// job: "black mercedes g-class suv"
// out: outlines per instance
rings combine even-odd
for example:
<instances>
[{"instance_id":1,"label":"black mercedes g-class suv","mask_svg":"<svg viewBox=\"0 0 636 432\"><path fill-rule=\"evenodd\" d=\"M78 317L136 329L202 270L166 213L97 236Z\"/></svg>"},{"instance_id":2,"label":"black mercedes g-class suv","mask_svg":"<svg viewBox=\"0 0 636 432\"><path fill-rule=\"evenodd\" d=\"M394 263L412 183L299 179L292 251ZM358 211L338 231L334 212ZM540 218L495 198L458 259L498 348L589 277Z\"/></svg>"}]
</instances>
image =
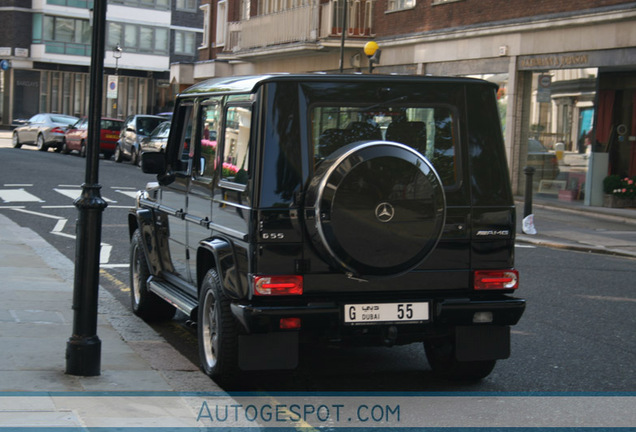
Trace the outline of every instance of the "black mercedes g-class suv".
<instances>
[{"instance_id":1,"label":"black mercedes g-class suv","mask_svg":"<svg viewBox=\"0 0 636 432\"><path fill-rule=\"evenodd\" d=\"M171 319L177 308L196 320L202 369L218 382L232 383L242 370L290 369L297 366L300 343L324 343L393 345L422 342L432 371L453 379L480 379L490 374L497 360L510 355L510 326L517 323L525 308L524 300L510 296L518 286L518 274L514 267L515 213L496 101L496 86L481 80L414 76L286 74L213 79L195 85L178 96L166 152L142 154L142 171L157 174L157 179L138 195L136 208L129 214L131 299L133 312L146 320Z\"/></svg>"}]
</instances>

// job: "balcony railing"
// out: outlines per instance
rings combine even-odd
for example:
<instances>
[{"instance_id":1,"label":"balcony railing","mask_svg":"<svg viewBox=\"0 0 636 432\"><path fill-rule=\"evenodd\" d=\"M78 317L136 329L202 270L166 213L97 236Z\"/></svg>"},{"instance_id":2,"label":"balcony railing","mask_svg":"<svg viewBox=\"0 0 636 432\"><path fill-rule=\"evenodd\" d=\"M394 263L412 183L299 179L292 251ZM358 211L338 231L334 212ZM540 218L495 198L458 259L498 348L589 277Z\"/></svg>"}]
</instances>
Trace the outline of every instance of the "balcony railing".
<instances>
[{"instance_id":1,"label":"balcony railing","mask_svg":"<svg viewBox=\"0 0 636 432\"><path fill-rule=\"evenodd\" d=\"M343 0L332 0L319 6L317 3L276 13L252 17L248 20L228 23L228 42L225 46L225 51L238 52L245 50L298 42L310 42L330 37L342 35L342 24ZM347 37L369 37L374 36L373 25L373 9L375 0L347 0Z\"/></svg>"},{"instance_id":2,"label":"balcony railing","mask_svg":"<svg viewBox=\"0 0 636 432\"><path fill-rule=\"evenodd\" d=\"M315 41L317 37L318 21L318 6L312 5L292 9L277 13L252 17L248 20L229 23L228 28L229 35L226 50L235 51L244 50L287 43Z\"/></svg>"}]
</instances>

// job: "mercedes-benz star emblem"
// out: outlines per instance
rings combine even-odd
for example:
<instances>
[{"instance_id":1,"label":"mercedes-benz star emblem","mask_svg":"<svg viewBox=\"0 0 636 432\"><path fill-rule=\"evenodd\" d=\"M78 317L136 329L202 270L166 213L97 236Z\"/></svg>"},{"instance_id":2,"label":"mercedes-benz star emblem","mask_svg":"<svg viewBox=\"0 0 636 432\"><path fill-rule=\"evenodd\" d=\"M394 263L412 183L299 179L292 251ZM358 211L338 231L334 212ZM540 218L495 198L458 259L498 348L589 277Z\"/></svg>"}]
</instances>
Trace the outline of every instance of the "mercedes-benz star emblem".
<instances>
[{"instance_id":1,"label":"mercedes-benz star emblem","mask_svg":"<svg viewBox=\"0 0 636 432\"><path fill-rule=\"evenodd\" d=\"M390 203L386 202L382 202L376 207L375 212L376 217L381 223L386 223L392 220L395 214L395 209Z\"/></svg>"}]
</instances>

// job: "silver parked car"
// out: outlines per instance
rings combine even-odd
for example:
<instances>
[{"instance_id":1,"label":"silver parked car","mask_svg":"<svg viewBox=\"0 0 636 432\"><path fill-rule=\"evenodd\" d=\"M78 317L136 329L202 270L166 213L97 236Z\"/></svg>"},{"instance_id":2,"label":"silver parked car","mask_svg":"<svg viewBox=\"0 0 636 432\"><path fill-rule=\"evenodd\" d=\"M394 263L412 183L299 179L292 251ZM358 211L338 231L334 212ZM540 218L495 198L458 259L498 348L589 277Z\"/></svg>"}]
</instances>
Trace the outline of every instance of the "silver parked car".
<instances>
[{"instance_id":1,"label":"silver parked car","mask_svg":"<svg viewBox=\"0 0 636 432\"><path fill-rule=\"evenodd\" d=\"M146 137L161 123L167 120L165 117L150 115L131 115L125 120L118 143L115 149L114 156L115 162L120 162L125 159L130 160L135 165L140 165L141 145L141 141Z\"/></svg>"},{"instance_id":2,"label":"silver parked car","mask_svg":"<svg viewBox=\"0 0 636 432\"><path fill-rule=\"evenodd\" d=\"M171 121L165 121L158 125L152 132L149 136L143 138L140 143L142 153L145 152L164 152L168 139L170 131Z\"/></svg>"},{"instance_id":3,"label":"silver parked car","mask_svg":"<svg viewBox=\"0 0 636 432\"><path fill-rule=\"evenodd\" d=\"M33 116L23 125L14 129L12 137L13 141L13 148L19 148L24 144L36 145L39 151L47 151L49 147L53 147L57 152L62 149L64 142L66 129L79 120L77 117L67 115L50 113L41 113Z\"/></svg>"}]
</instances>

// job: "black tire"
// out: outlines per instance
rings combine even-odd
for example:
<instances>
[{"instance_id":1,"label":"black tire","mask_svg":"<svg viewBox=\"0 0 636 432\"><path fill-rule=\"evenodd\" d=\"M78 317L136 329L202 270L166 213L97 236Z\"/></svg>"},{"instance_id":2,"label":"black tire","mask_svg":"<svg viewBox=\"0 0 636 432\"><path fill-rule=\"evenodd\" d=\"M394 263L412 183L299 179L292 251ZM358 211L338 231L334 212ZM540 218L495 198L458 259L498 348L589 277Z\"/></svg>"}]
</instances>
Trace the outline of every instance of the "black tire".
<instances>
[{"instance_id":1,"label":"black tire","mask_svg":"<svg viewBox=\"0 0 636 432\"><path fill-rule=\"evenodd\" d=\"M442 183L431 163L423 156L411 148L401 144L383 141L370 141L350 144L335 151L320 164L307 190L305 205L308 216L307 227L314 245L324 259L336 269L357 276L395 276L413 269L425 260L436 246L443 231L446 211L445 197Z\"/></svg>"},{"instance_id":2,"label":"black tire","mask_svg":"<svg viewBox=\"0 0 636 432\"><path fill-rule=\"evenodd\" d=\"M42 134L38 134L36 141L37 150L45 152L49 149L48 148L45 142L44 138Z\"/></svg>"},{"instance_id":3,"label":"black tire","mask_svg":"<svg viewBox=\"0 0 636 432\"><path fill-rule=\"evenodd\" d=\"M14 132L12 136L12 144L13 148L21 148L22 145L19 140L19 136L18 136L17 132Z\"/></svg>"},{"instance_id":4,"label":"black tire","mask_svg":"<svg viewBox=\"0 0 636 432\"><path fill-rule=\"evenodd\" d=\"M131 164L134 165L139 165L140 163L140 158L139 151L133 147L131 150Z\"/></svg>"},{"instance_id":5,"label":"black tire","mask_svg":"<svg viewBox=\"0 0 636 432\"><path fill-rule=\"evenodd\" d=\"M142 242L143 241L141 232L136 229L131 240L130 253L130 289L131 308L134 314L147 321L160 321L173 319L176 308L148 290L147 281L150 274Z\"/></svg>"},{"instance_id":6,"label":"black tire","mask_svg":"<svg viewBox=\"0 0 636 432\"><path fill-rule=\"evenodd\" d=\"M472 361L458 361L455 356L454 342L450 339L423 342L429 364L434 373L445 379L456 381L478 381L488 376L492 371L496 364L496 360Z\"/></svg>"},{"instance_id":7,"label":"black tire","mask_svg":"<svg viewBox=\"0 0 636 432\"><path fill-rule=\"evenodd\" d=\"M86 146L84 141L81 141L80 146L80 156L84 158L86 157L87 151Z\"/></svg>"},{"instance_id":8,"label":"black tire","mask_svg":"<svg viewBox=\"0 0 636 432\"><path fill-rule=\"evenodd\" d=\"M61 148L61 153L65 155L70 153L70 149L69 151L66 141L64 141Z\"/></svg>"},{"instance_id":9,"label":"black tire","mask_svg":"<svg viewBox=\"0 0 636 432\"><path fill-rule=\"evenodd\" d=\"M121 150L119 144L117 144L114 154L114 161L117 163L121 163L123 159L122 156Z\"/></svg>"},{"instance_id":10,"label":"black tire","mask_svg":"<svg viewBox=\"0 0 636 432\"><path fill-rule=\"evenodd\" d=\"M230 302L223 292L218 274L215 269L210 269L205 276L200 290L197 327L199 352L202 370L219 384L226 386L231 386L235 384L238 373L238 337L237 324L230 310Z\"/></svg>"}]
</instances>

